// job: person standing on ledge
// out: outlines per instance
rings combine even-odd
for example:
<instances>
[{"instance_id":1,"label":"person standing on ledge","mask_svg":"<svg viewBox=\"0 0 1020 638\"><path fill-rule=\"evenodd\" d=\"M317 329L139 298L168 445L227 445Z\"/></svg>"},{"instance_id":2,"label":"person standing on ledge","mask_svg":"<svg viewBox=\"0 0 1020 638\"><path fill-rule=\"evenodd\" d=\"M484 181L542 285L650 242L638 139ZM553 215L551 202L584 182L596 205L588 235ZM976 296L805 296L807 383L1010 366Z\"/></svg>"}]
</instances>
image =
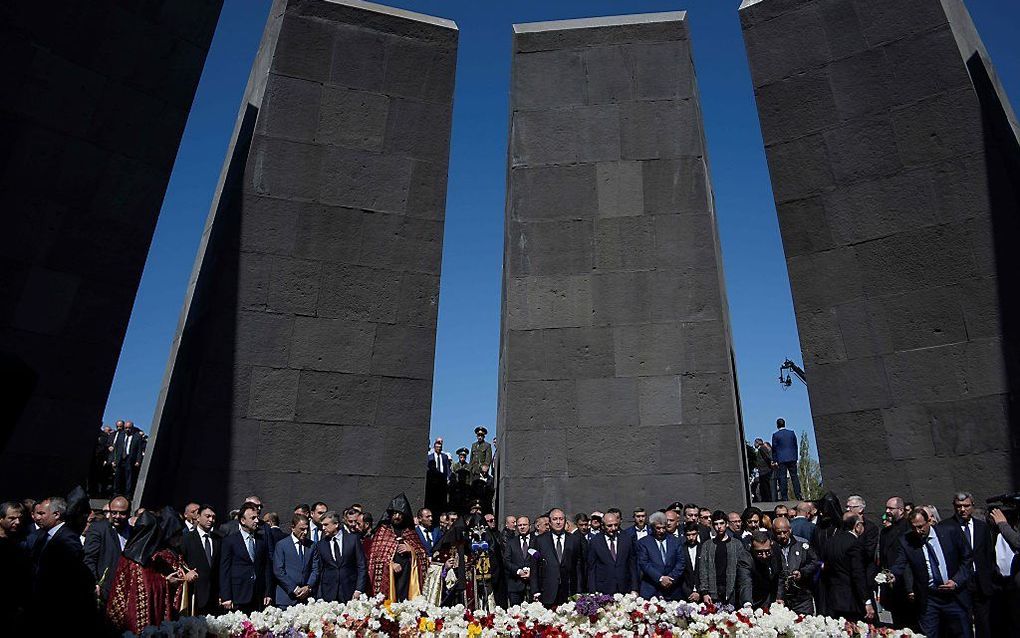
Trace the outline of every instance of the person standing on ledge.
<instances>
[{"instance_id":1,"label":"person standing on ledge","mask_svg":"<svg viewBox=\"0 0 1020 638\"><path fill-rule=\"evenodd\" d=\"M484 439L488 433L484 426L477 426L474 431L477 438L476 442L472 444L470 452L470 463L472 476L478 475L482 470L482 466L485 466L486 473L491 466L493 458L493 450L491 444Z\"/></svg>"},{"instance_id":2,"label":"person standing on ledge","mask_svg":"<svg viewBox=\"0 0 1020 638\"><path fill-rule=\"evenodd\" d=\"M796 434L786 429L785 419L779 418L776 423L777 430L772 437L772 466L778 471L779 493L779 500L788 501L788 490L787 475L788 471L792 481L794 494L797 500L802 500L801 489L798 474L798 443Z\"/></svg>"}]
</instances>

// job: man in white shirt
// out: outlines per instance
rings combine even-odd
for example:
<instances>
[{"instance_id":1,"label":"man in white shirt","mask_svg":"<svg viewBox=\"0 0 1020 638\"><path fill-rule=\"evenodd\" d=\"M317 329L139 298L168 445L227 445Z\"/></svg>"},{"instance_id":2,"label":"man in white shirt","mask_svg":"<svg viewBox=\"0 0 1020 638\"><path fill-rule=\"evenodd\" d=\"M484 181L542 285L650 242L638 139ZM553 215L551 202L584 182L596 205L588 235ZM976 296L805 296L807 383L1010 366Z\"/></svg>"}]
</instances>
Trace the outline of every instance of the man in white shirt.
<instances>
[{"instance_id":1,"label":"man in white shirt","mask_svg":"<svg viewBox=\"0 0 1020 638\"><path fill-rule=\"evenodd\" d=\"M191 502L186 505L183 514L186 531L187 532L193 531L196 527L196 522L200 505L199 503Z\"/></svg>"},{"instance_id":2,"label":"man in white shirt","mask_svg":"<svg viewBox=\"0 0 1020 638\"><path fill-rule=\"evenodd\" d=\"M322 517L329 509L326 503L320 501L313 504L310 515L309 526L309 531L308 538L312 543L316 543L323 538L322 525Z\"/></svg>"}]
</instances>

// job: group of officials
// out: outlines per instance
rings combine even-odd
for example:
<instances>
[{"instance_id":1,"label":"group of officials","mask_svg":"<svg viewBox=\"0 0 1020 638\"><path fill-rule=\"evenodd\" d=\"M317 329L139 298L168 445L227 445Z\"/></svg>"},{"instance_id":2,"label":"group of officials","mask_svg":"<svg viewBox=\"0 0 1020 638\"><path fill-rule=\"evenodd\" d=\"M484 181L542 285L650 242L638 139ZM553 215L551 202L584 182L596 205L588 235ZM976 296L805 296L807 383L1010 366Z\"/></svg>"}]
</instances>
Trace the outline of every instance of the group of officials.
<instances>
[{"instance_id":1,"label":"group of officials","mask_svg":"<svg viewBox=\"0 0 1020 638\"><path fill-rule=\"evenodd\" d=\"M427 455L425 505L432 512L451 512L466 513L471 502L480 501L484 514L492 513L492 503L495 490L495 479L493 470L494 452L492 444L485 440L488 432L484 426L477 426L474 431L477 440L469 448L463 446L456 451L457 457L456 462L444 449L444 440L438 437Z\"/></svg>"},{"instance_id":2,"label":"group of officials","mask_svg":"<svg viewBox=\"0 0 1020 638\"><path fill-rule=\"evenodd\" d=\"M677 503L650 513L638 507L626 528L619 508L567 516L559 507L535 517L507 515L501 528L479 501L470 502L466 513L442 512L436 521L428 507L414 513L403 494L393 500L377 525L357 503L338 512L321 502L296 506L285 531L275 513L262 513L261 499L253 495L221 526L214 507L190 502L180 516L168 507L156 514L132 509L127 497L115 496L81 534L73 525L67 500L53 497L28 508L14 501L0 505L0 554L12 575L0 601L13 606L14 618L59 599L72 613L83 589L120 629L136 630L182 613L216 614L235 609L250 612L271 605L286 607L311 599L345 602L361 592L398 601L424 595L430 565L457 565L456 549L481 528L495 564L493 584L496 604L504 607L532 600L553 608L578 593L639 593L642 597L760 608L779 603L801 614L815 613L879 623L879 610L891 612L893 626L915 628L930 636L1009 636L1020 632L1020 536L1000 509L991 509L985 518L976 517L973 498L964 492L953 496L954 515L941 521L934 506L908 507L899 496L888 499L880 524L866 515L864 498L852 495L842 504L831 492L823 498L765 512L750 506L742 514ZM132 600L165 600L163 607L134 610Z\"/></svg>"}]
</instances>

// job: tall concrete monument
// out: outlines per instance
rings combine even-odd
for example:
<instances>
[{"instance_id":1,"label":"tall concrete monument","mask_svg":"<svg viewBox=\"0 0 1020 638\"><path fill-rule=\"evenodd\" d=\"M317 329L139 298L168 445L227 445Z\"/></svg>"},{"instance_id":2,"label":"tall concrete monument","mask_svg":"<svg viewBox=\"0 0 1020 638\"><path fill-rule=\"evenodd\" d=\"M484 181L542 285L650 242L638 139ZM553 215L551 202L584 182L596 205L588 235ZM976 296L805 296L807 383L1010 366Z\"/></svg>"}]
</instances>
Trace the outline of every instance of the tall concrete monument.
<instances>
[{"instance_id":1,"label":"tall concrete monument","mask_svg":"<svg viewBox=\"0 0 1020 638\"><path fill-rule=\"evenodd\" d=\"M396 492L419 493L423 487L422 454L428 444L435 339L456 52L458 33L453 22L354 0L276 0L248 84L199 253L157 409L151 448L138 490L143 504L178 503L198 495L226 508L254 492L274 506L287 507L312 493L333 504L360 500L377 513Z\"/></svg>"},{"instance_id":2,"label":"tall concrete monument","mask_svg":"<svg viewBox=\"0 0 1020 638\"><path fill-rule=\"evenodd\" d=\"M1020 488L1018 456L1020 269L1018 122L961 0L746 0L740 10L788 266L825 486L843 496L855 490L876 501L889 495L890 486L915 502L946 504L955 490L970 490L981 498Z\"/></svg>"},{"instance_id":3,"label":"tall concrete monument","mask_svg":"<svg viewBox=\"0 0 1020 638\"><path fill-rule=\"evenodd\" d=\"M700 107L685 13L675 12L524 24L514 26L508 190L506 217L498 415L501 507L508 511L538 511L556 504L577 512L600 506L665 505L678 498L735 507L745 503L742 436L721 263Z\"/></svg>"},{"instance_id":4,"label":"tall concrete monument","mask_svg":"<svg viewBox=\"0 0 1020 638\"><path fill-rule=\"evenodd\" d=\"M61 493L86 479L134 299L182 135L223 0L186 0L158 3L68 0L61 2L7 2L0 10L4 79L0 111L0 387L0 499Z\"/></svg>"}]
</instances>

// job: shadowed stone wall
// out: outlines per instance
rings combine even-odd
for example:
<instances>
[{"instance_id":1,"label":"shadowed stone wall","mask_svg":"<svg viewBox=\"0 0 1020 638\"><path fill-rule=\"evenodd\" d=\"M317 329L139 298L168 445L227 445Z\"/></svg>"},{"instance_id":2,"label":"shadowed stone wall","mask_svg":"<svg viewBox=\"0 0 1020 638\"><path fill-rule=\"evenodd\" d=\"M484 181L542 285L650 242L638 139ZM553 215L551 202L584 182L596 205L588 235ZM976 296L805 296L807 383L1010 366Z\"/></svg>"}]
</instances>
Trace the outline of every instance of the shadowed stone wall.
<instances>
[{"instance_id":1,"label":"shadowed stone wall","mask_svg":"<svg viewBox=\"0 0 1020 638\"><path fill-rule=\"evenodd\" d=\"M0 5L0 42L4 80L0 101L0 371L0 499L66 493L75 483L84 485L134 299L174 161L223 0L185 0L170 2L117 2L110 0L72 0L58 3L13 0Z\"/></svg>"},{"instance_id":2,"label":"shadowed stone wall","mask_svg":"<svg viewBox=\"0 0 1020 638\"><path fill-rule=\"evenodd\" d=\"M842 496L857 490L872 500L872 513L894 492L916 502L948 506L953 490L972 490L979 498L1017 489L1018 276L1018 160L1016 119L963 4L958 0L747 0L741 16L789 271L825 485Z\"/></svg>"},{"instance_id":3,"label":"shadowed stone wall","mask_svg":"<svg viewBox=\"0 0 1020 638\"><path fill-rule=\"evenodd\" d=\"M423 489L422 453L428 446L435 337L457 36L453 22L351 0L279 0L274 4L248 86L196 265L161 397L141 494L144 504L200 499L228 508L253 492L281 512L300 500L320 498L337 506L358 500L378 514L393 494L406 490L413 500Z\"/></svg>"},{"instance_id":4,"label":"shadowed stone wall","mask_svg":"<svg viewBox=\"0 0 1020 638\"><path fill-rule=\"evenodd\" d=\"M501 508L506 512L536 512L558 504L571 512L610 506L659 508L675 500L737 507L745 502L742 441L720 254L690 42L683 12L516 25L514 29L509 162L500 361L499 428Z\"/></svg>"}]
</instances>

